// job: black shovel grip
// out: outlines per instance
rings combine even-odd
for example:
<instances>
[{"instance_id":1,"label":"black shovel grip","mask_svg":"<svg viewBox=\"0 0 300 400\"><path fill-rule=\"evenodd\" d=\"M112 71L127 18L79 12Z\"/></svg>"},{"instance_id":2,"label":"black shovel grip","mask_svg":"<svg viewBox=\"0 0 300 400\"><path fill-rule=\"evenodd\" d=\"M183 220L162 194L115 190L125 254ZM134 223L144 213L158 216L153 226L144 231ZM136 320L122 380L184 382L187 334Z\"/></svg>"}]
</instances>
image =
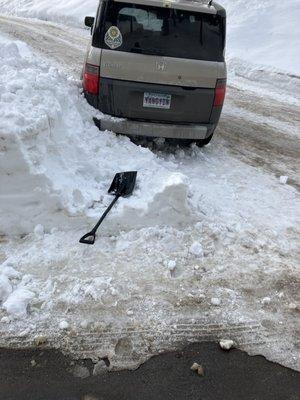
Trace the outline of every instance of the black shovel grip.
<instances>
[{"instance_id":1,"label":"black shovel grip","mask_svg":"<svg viewBox=\"0 0 300 400\"><path fill-rule=\"evenodd\" d=\"M95 243L96 233L94 232L90 232L86 234L79 240L80 243L85 244L93 245Z\"/></svg>"},{"instance_id":2,"label":"black shovel grip","mask_svg":"<svg viewBox=\"0 0 300 400\"><path fill-rule=\"evenodd\" d=\"M96 233L99 227L109 212L120 197L126 197L132 194L135 185L137 173L136 171L129 171L127 172L119 173L115 175L114 179L108 192L115 195L115 197L93 229L79 240L80 243L92 245L95 243Z\"/></svg>"},{"instance_id":3,"label":"black shovel grip","mask_svg":"<svg viewBox=\"0 0 300 400\"><path fill-rule=\"evenodd\" d=\"M120 197L121 196L117 195L115 197L100 219L92 230L93 231L91 231L83 236L79 241L80 243L85 244L93 245L95 242L96 237L96 233L99 227L111 209Z\"/></svg>"}]
</instances>

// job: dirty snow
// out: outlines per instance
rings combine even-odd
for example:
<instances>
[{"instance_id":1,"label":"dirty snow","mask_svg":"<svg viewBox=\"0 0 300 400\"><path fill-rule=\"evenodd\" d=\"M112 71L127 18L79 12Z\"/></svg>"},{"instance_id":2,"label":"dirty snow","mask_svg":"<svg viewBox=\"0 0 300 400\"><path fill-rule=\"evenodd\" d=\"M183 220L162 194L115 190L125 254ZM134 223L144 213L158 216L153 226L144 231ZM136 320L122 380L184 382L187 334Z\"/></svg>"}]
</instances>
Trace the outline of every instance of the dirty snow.
<instances>
[{"instance_id":1,"label":"dirty snow","mask_svg":"<svg viewBox=\"0 0 300 400\"><path fill-rule=\"evenodd\" d=\"M224 339L219 342L220 347L224 350L229 350L234 346L234 342L232 340L228 339Z\"/></svg>"},{"instance_id":2,"label":"dirty snow","mask_svg":"<svg viewBox=\"0 0 300 400\"><path fill-rule=\"evenodd\" d=\"M260 65L260 69L268 66L274 69L287 71L299 75L300 71L300 63L299 58L300 46L299 42L300 30L299 21L300 9L298 0L291 0L287 3L279 0L253 0L249 1L239 0L223 0L219 2L226 8L228 17L228 29L227 48L228 58L234 58L246 61L251 64ZM83 26L83 20L86 15L94 16L98 5L98 0L70 0L62 2L61 0L0 0L0 13L6 13L14 15L37 18L59 22L70 25Z\"/></svg>"},{"instance_id":3,"label":"dirty snow","mask_svg":"<svg viewBox=\"0 0 300 400\"><path fill-rule=\"evenodd\" d=\"M1 70L0 85L0 104L2 115L0 122L1 144L4 150L0 162L0 172L1 182L0 203L2 211L0 233L21 234L35 232L36 236L42 236L44 230L49 232L53 227L67 229L86 226L104 210L111 200L107 192L114 174L119 171L128 170L138 170L137 188L134 197L125 200L121 199L116 209L118 223L126 223L129 227L144 226L147 220L149 224L180 224L189 220L192 211L187 204L188 187L186 177L179 172L174 172L174 165L171 161L167 163L161 160L149 150L132 144L129 139L106 132L100 135L92 120L93 111L80 93L80 83L68 77L31 54L27 47L26 54L21 55L25 45L20 48L19 43L10 42L0 44L0 66ZM112 218L111 223L116 228L116 218Z\"/></svg>"},{"instance_id":4,"label":"dirty snow","mask_svg":"<svg viewBox=\"0 0 300 400\"><path fill-rule=\"evenodd\" d=\"M295 174L294 166L289 167L286 154L284 170L279 174L244 161L242 148L229 146L234 119L237 115L243 129L247 129L253 116L238 107L234 108L229 95L220 132L231 122L227 140L222 134L204 149L159 145L152 150L134 145L128 138L118 137L110 132L99 132L93 125L94 110L87 105L80 92L80 83L66 71L38 56L24 43L0 36L0 211L0 320L1 344L30 345L37 334L45 337L48 345L65 349L78 356L89 356L96 360L108 356L112 368L135 367L152 354L192 341L231 338L238 347L300 370L300 364L297 336L299 305L299 271L297 262L299 226L299 199L294 178L290 179L291 171ZM297 90L290 90L298 78L282 74L283 82L289 82L284 91L278 72L246 68L244 62L233 60L235 67L232 78L239 80L239 87L262 94L272 87L272 79L276 79L274 100L297 106ZM101 231L95 246L86 247L78 244L78 239L95 221L112 199L106 192L115 172L132 169L138 170L137 187L131 199L121 199ZM62 20L60 16L69 15L74 22L80 12L75 6L69 14L68 3L61 4L61 13L56 2L40 2L35 15L31 11L38 2L0 1L0 9L20 14ZM258 114L258 124L292 140L300 132L293 123ZM287 134L291 123L292 135Z\"/></svg>"},{"instance_id":5,"label":"dirty snow","mask_svg":"<svg viewBox=\"0 0 300 400\"><path fill-rule=\"evenodd\" d=\"M25 344L37 335L45 336L49 345L61 347L81 356L108 357L113 368L134 367L153 354L189 340L221 339L229 335L239 347L299 369L299 362L293 338L297 323L297 309L289 306L298 303L296 286L292 283L298 280L295 257L297 253L297 234L299 227L299 201L297 192L290 184L282 185L277 177L246 164L231 154L222 137L204 149L160 145L152 150L135 145L127 138L96 130L92 120L94 112L81 96L79 82L39 58L24 45L4 38L0 44L1 60L1 167L1 269L1 330L3 340ZM132 198L122 200L112 212L100 233L95 246L86 247L79 244L78 239L97 219L111 199L106 193L115 171L133 169L138 171L137 187ZM104 342L90 340L93 335L108 338ZM71 339L74 331L81 337L80 341Z\"/></svg>"}]
</instances>

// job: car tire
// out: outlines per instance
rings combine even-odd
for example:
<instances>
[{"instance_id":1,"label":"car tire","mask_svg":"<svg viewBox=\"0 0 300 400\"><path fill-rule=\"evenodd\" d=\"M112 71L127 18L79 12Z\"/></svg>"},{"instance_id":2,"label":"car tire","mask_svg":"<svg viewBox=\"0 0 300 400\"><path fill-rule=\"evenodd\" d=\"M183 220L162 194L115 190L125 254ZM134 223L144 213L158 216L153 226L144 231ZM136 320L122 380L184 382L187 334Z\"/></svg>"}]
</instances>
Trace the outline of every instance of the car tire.
<instances>
[{"instance_id":1,"label":"car tire","mask_svg":"<svg viewBox=\"0 0 300 400\"><path fill-rule=\"evenodd\" d=\"M210 135L210 136L204 139L198 140L195 141L196 145L199 147L203 147L209 144L213 137L213 134Z\"/></svg>"}]
</instances>

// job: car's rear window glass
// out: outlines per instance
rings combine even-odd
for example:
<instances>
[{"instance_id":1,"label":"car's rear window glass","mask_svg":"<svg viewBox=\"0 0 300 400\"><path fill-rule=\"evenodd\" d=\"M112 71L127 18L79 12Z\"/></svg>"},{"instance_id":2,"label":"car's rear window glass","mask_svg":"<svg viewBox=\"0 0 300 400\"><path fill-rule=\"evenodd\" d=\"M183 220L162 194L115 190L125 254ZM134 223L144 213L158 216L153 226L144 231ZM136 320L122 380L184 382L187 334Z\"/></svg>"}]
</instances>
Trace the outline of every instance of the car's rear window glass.
<instances>
[{"instance_id":1,"label":"car's rear window glass","mask_svg":"<svg viewBox=\"0 0 300 400\"><path fill-rule=\"evenodd\" d=\"M114 50L154 55L162 55L170 57L182 58L213 61L223 61L224 57L223 53L225 41L225 20L221 16L209 14L186 11L182 10L110 1L108 5L104 19L104 32L102 40L102 48L109 48L104 39L105 34L111 26L117 26L121 32L122 38L122 44Z\"/></svg>"}]
</instances>

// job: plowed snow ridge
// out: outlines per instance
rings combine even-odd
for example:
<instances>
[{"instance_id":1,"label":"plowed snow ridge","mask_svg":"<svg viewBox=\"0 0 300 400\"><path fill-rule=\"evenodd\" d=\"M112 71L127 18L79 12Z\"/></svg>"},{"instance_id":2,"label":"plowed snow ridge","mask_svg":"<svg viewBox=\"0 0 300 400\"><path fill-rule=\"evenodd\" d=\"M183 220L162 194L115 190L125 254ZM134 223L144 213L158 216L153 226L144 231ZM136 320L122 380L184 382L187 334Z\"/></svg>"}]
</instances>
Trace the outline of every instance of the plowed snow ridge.
<instances>
[{"instance_id":1,"label":"plowed snow ridge","mask_svg":"<svg viewBox=\"0 0 300 400\"><path fill-rule=\"evenodd\" d=\"M298 292L299 272L297 265L299 222L299 175L297 171L297 105L257 96L239 89L230 89L223 119L213 144L204 149L157 146L154 151L136 146L127 139L108 132L99 132L92 123L94 112L81 96L78 82L68 72L77 68L83 49L74 47L70 54L68 43L58 38L61 47L52 49L56 32L63 32L63 28L30 20L27 27L11 20L4 27L11 30L12 35L25 39L38 50L43 49L49 59L43 62L40 53L36 56L24 43L3 38L0 44L0 141L0 227L5 236L0 236L0 321L1 345L32 345L35 336L46 337L49 346L57 346L78 356L109 357L114 368L135 366L156 352L192 341L232 338L239 347L299 369L299 349L297 341ZM110 216L94 248L78 245L78 239L96 219L111 198L105 194L115 171L136 168L140 174L134 197L122 201ZM63 65L70 68L57 69L57 49ZM13 238L7 234L31 232L28 236ZM281 175L288 175L287 185L279 179ZM258 123L252 120L253 112L259 115Z\"/></svg>"},{"instance_id":2,"label":"plowed snow ridge","mask_svg":"<svg viewBox=\"0 0 300 400\"><path fill-rule=\"evenodd\" d=\"M223 0L219 2L226 8L228 17L227 48L229 57L238 58L256 66L260 64L259 70L263 65L300 75L300 64L298 55L300 51L299 37L300 33L300 27L298 23L300 15L299 0L291 0L287 3L279 0L253 0L249 1L241 0ZM0 0L0 13L8 13L14 15L36 18L81 27L85 16L95 14L99 0L70 0L66 1L56 0Z\"/></svg>"},{"instance_id":3,"label":"plowed snow ridge","mask_svg":"<svg viewBox=\"0 0 300 400\"><path fill-rule=\"evenodd\" d=\"M147 220L150 225L188 223L191 211L187 204L188 187L186 177L175 171L174 165L171 161L167 163L161 160L149 150L135 145L128 138L119 137L107 132L100 135L92 120L94 113L80 94L79 83L67 78L67 76L37 59L24 44L0 44L1 68L1 107L2 115L0 128L2 143L6 150L1 160L1 180L5 186L5 192L0 195L1 207L4 214L0 230L4 234L20 234L32 232L35 226L39 223L48 231L54 226L59 228L68 229L92 222L84 217L97 218L111 199L107 192L115 172L126 170L137 170L139 175L134 197L125 200L121 199L115 212L118 222L130 228L147 225ZM111 223L114 231L116 227L113 219Z\"/></svg>"}]
</instances>

